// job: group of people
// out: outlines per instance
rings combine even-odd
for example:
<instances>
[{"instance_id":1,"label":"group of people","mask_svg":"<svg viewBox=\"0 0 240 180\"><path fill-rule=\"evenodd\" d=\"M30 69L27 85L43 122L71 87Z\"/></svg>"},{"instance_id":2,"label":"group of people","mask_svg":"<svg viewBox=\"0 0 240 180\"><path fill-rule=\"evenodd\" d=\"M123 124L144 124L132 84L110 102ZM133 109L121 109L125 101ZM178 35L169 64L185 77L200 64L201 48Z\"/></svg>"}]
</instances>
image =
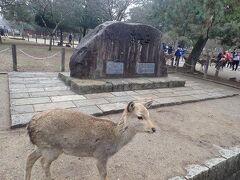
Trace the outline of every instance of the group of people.
<instances>
[{"instance_id":1,"label":"group of people","mask_svg":"<svg viewBox=\"0 0 240 180\"><path fill-rule=\"evenodd\" d=\"M216 67L220 62L222 67L222 68L226 66L227 68L231 68L233 70L231 71L236 71L238 68L240 60L240 52L237 52L237 51L235 48L232 52L228 51L220 52L217 57L217 63Z\"/></svg>"},{"instance_id":2,"label":"group of people","mask_svg":"<svg viewBox=\"0 0 240 180\"><path fill-rule=\"evenodd\" d=\"M174 49L173 46L169 45L165 45L165 43L162 44L162 45L164 52L170 55L173 54L173 52L175 56L175 65L177 65L178 67L180 59L183 58L186 53L186 49L181 47L182 46L178 46L178 47L175 52L176 53L174 53Z\"/></svg>"},{"instance_id":3,"label":"group of people","mask_svg":"<svg viewBox=\"0 0 240 180\"><path fill-rule=\"evenodd\" d=\"M164 52L170 54L172 54L174 50L174 48L170 45L165 45L165 43L162 44Z\"/></svg>"}]
</instances>

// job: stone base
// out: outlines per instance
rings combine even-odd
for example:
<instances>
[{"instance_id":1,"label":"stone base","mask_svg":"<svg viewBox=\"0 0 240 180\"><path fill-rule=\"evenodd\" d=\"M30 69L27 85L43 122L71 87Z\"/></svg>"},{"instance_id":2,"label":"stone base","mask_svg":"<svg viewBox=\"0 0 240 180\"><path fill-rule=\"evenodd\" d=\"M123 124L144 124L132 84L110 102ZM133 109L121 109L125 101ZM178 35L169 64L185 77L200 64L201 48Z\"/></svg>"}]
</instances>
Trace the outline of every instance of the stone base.
<instances>
[{"instance_id":1,"label":"stone base","mask_svg":"<svg viewBox=\"0 0 240 180\"><path fill-rule=\"evenodd\" d=\"M185 81L179 78L174 77L152 78L134 78L102 79L95 80L85 79L79 79L70 77L69 73L59 73L58 77L63 81L69 86L70 86L71 90L78 94L85 94L98 93L109 92L128 91L137 90L154 89L165 88L184 87L185 85Z\"/></svg>"}]
</instances>

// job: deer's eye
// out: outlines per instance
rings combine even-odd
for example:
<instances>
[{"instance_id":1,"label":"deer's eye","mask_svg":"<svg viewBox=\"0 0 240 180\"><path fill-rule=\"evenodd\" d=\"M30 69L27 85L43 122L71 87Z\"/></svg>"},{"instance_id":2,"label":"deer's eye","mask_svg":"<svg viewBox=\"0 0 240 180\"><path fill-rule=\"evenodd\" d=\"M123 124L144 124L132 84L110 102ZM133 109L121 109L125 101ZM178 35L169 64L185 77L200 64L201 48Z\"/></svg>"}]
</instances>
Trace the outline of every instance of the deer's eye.
<instances>
[{"instance_id":1,"label":"deer's eye","mask_svg":"<svg viewBox=\"0 0 240 180\"><path fill-rule=\"evenodd\" d=\"M140 120L143 120L143 117L142 116L138 116L139 121Z\"/></svg>"}]
</instances>

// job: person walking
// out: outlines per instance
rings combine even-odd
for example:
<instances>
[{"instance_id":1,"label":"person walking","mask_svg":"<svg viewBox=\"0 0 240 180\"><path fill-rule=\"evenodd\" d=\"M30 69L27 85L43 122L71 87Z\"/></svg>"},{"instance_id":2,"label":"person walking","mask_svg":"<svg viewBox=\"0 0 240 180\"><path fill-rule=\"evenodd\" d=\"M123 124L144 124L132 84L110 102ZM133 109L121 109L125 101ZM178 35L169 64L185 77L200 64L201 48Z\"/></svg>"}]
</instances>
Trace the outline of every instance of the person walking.
<instances>
[{"instance_id":1,"label":"person walking","mask_svg":"<svg viewBox=\"0 0 240 180\"><path fill-rule=\"evenodd\" d=\"M227 68L230 67L231 69L232 65L232 54L228 51L226 51L225 60L226 58L227 64Z\"/></svg>"},{"instance_id":2,"label":"person walking","mask_svg":"<svg viewBox=\"0 0 240 180\"><path fill-rule=\"evenodd\" d=\"M238 68L240 59L240 53L239 53L235 51L233 56L232 67L232 71L234 71L235 69L235 72Z\"/></svg>"},{"instance_id":3,"label":"person walking","mask_svg":"<svg viewBox=\"0 0 240 180\"><path fill-rule=\"evenodd\" d=\"M179 46L176 51L175 54L175 64L178 68L179 64L179 61L182 55L182 48Z\"/></svg>"},{"instance_id":4,"label":"person walking","mask_svg":"<svg viewBox=\"0 0 240 180\"><path fill-rule=\"evenodd\" d=\"M70 33L68 37L69 43L70 45L72 41L72 39L73 37L71 33Z\"/></svg>"}]
</instances>

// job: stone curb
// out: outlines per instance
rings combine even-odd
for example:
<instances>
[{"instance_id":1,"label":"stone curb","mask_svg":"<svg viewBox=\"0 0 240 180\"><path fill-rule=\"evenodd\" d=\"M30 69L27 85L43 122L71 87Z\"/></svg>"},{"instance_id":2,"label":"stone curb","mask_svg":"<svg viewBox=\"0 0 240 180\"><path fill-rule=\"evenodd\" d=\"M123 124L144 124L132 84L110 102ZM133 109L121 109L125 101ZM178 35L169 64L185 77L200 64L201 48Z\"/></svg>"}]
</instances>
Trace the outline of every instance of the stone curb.
<instances>
[{"instance_id":1,"label":"stone curb","mask_svg":"<svg viewBox=\"0 0 240 180\"><path fill-rule=\"evenodd\" d=\"M101 83L94 85L95 84L83 85L79 85L80 83L75 82L74 79L59 72L58 76L66 85L70 86L72 91L76 93L81 95L84 94L101 93L106 92L113 92L126 91L139 90L152 89L165 88L184 87L185 85L185 81L181 80L176 80L162 81L156 82L152 81L146 82L134 82L128 83L127 81L123 82L99 81Z\"/></svg>"},{"instance_id":2,"label":"stone curb","mask_svg":"<svg viewBox=\"0 0 240 180\"><path fill-rule=\"evenodd\" d=\"M186 100L182 100L174 102L162 103L154 102L152 106L151 105L151 109L162 107L169 106L179 105L182 104L198 102L207 100L211 100L224 98L236 96L239 94L233 94L231 95L227 95L220 97L212 97L201 99ZM118 108L120 109L116 109L102 112L103 113L96 113L90 115L98 116L102 116L112 114L119 113L123 111L123 108ZM26 126L26 124L22 123L24 124L19 124L11 126L11 129L13 129Z\"/></svg>"},{"instance_id":3,"label":"stone curb","mask_svg":"<svg viewBox=\"0 0 240 180\"><path fill-rule=\"evenodd\" d=\"M228 158L223 155L222 156L217 158L211 159L207 161L201 165L197 165L197 164L187 166L186 169L189 173L184 177L177 176L175 177L170 178L167 180L236 180L240 179L240 154L238 149L237 153L232 150L229 150L231 153L230 157Z\"/></svg>"}]
</instances>

